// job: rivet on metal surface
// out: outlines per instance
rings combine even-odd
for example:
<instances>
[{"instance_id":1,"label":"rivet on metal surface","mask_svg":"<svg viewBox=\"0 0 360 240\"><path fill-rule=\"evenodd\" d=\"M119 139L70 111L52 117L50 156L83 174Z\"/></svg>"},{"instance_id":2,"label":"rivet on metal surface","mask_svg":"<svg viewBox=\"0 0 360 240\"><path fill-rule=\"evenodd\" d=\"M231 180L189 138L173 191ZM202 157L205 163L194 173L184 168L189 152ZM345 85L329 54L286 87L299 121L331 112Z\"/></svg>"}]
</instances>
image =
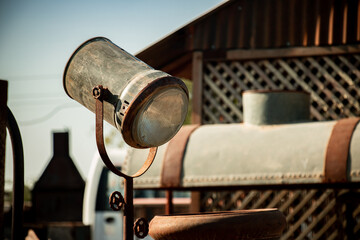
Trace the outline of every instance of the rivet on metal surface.
<instances>
[{"instance_id":1,"label":"rivet on metal surface","mask_svg":"<svg viewBox=\"0 0 360 240\"><path fill-rule=\"evenodd\" d=\"M120 211L124 205L125 202L123 197L121 193L117 191L115 191L110 195L109 199L109 203L111 208L115 211Z\"/></svg>"},{"instance_id":2,"label":"rivet on metal surface","mask_svg":"<svg viewBox=\"0 0 360 240\"><path fill-rule=\"evenodd\" d=\"M99 86L95 86L92 91L93 96L95 99L99 99L102 100L105 96L108 89L103 87L102 85L97 85Z\"/></svg>"},{"instance_id":3,"label":"rivet on metal surface","mask_svg":"<svg viewBox=\"0 0 360 240\"><path fill-rule=\"evenodd\" d=\"M136 220L134 224L134 229L135 235L139 238L145 238L148 234L149 230L149 226L148 221L144 218L140 218Z\"/></svg>"}]
</instances>

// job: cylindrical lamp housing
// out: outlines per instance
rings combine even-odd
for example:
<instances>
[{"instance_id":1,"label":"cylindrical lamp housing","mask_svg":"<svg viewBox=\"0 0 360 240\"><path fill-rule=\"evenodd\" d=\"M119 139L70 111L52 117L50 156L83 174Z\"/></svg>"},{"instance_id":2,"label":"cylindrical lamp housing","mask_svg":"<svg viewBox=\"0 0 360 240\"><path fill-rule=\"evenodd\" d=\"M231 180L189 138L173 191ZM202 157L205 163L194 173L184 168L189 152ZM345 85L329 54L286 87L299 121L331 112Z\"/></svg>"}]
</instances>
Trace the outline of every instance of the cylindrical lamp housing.
<instances>
[{"instance_id":1,"label":"cylindrical lamp housing","mask_svg":"<svg viewBox=\"0 0 360 240\"><path fill-rule=\"evenodd\" d=\"M63 79L64 88L67 94L93 112L95 112L95 102L92 91L95 86L101 85L110 91L104 102L104 119L120 131L126 143L133 147L142 148L155 147L163 144L172 138L181 127L186 117L188 104L188 91L186 86L181 80L161 71L154 69L105 38L99 37L88 40L84 43L73 53L66 66Z\"/></svg>"}]
</instances>

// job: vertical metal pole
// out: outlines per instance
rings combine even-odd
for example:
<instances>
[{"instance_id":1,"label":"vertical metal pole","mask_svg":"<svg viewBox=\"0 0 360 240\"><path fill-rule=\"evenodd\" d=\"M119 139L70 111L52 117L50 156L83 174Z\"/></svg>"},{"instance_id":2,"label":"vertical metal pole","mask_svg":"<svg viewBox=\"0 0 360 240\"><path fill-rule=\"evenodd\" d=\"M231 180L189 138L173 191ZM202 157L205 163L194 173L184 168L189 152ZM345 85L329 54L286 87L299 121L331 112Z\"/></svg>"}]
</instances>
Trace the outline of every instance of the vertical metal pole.
<instances>
[{"instance_id":1,"label":"vertical metal pole","mask_svg":"<svg viewBox=\"0 0 360 240\"><path fill-rule=\"evenodd\" d=\"M203 101L202 97L203 81L203 53L199 51L193 53L192 64L192 76L193 84L192 117L192 124L202 124L202 109ZM200 202L201 198L200 196L200 192L194 191L191 194L191 201L190 212L200 212Z\"/></svg>"},{"instance_id":2,"label":"vertical metal pole","mask_svg":"<svg viewBox=\"0 0 360 240\"><path fill-rule=\"evenodd\" d=\"M195 52L193 53L192 64L192 73L193 89L192 110L192 124L201 124L202 120L202 95L203 73L203 53L201 52Z\"/></svg>"},{"instance_id":3,"label":"vertical metal pole","mask_svg":"<svg viewBox=\"0 0 360 240\"><path fill-rule=\"evenodd\" d=\"M189 210L189 211L194 213L196 212L200 212L201 210L201 192L197 191L193 191L195 192L191 192L191 204Z\"/></svg>"},{"instance_id":4,"label":"vertical metal pole","mask_svg":"<svg viewBox=\"0 0 360 240\"><path fill-rule=\"evenodd\" d=\"M24 161L23 148L21 136L20 131L15 118L9 108L7 106L7 128L9 132L10 137L12 146L13 158L13 192L12 207L13 205L12 214L12 239L15 240L23 238L23 217L24 195Z\"/></svg>"},{"instance_id":5,"label":"vertical metal pole","mask_svg":"<svg viewBox=\"0 0 360 240\"><path fill-rule=\"evenodd\" d=\"M171 190L167 190L166 193L166 198L167 200L165 208L165 214L168 215L173 214L173 191Z\"/></svg>"},{"instance_id":6,"label":"vertical metal pole","mask_svg":"<svg viewBox=\"0 0 360 240\"><path fill-rule=\"evenodd\" d=\"M5 160L6 140L6 133L7 111L7 91L8 85L7 81L1 80L0 81L0 238L3 239L4 237L4 200L5 168Z\"/></svg>"},{"instance_id":7,"label":"vertical metal pole","mask_svg":"<svg viewBox=\"0 0 360 240\"><path fill-rule=\"evenodd\" d=\"M124 181L125 208L124 215L123 220L124 218L124 225L123 240L133 240L133 236L134 234L133 230L134 220L134 216L133 195L133 178L131 177L126 177Z\"/></svg>"}]
</instances>

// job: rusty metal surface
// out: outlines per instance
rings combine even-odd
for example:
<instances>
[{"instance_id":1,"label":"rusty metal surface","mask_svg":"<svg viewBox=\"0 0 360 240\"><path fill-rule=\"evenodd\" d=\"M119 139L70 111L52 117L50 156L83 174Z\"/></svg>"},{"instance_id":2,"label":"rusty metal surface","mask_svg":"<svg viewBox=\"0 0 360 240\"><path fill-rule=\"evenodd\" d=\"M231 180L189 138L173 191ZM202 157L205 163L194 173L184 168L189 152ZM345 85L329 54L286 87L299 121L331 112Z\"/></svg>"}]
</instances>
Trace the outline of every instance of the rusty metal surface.
<instances>
[{"instance_id":1,"label":"rusty metal surface","mask_svg":"<svg viewBox=\"0 0 360 240\"><path fill-rule=\"evenodd\" d=\"M106 38L99 37L91 39L80 45L71 56L65 68L63 79L64 88L69 97L73 98L93 112L95 112L95 106L92 95L92 91L93 87L100 84L107 87L111 93L111 98L106 101L105 108L108 114L104 116L106 121L115 126L114 112L119 100L118 98L121 92L130 81L132 77L139 71L152 70L152 68L139 60L134 58L128 53L114 44ZM123 80L119 82L119 76Z\"/></svg>"},{"instance_id":2,"label":"rusty metal surface","mask_svg":"<svg viewBox=\"0 0 360 240\"><path fill-rule=\"evenodd\" d=\"M23 238L23 216L24 194L24 161L23 148L21 136L20 131L18 125L14 116L9 108L7 108L7 128L10 136L13 154L13 185L12 208L12 239L15 240Z\"/></svg>"},{"instance_id":3,"label":"rusty metal surface","mask_svg":"<svg viewBox=\"0 0 360 240\"><path fill-rule=\"evenodd\" d=\"M286 225L285 218L282 213L274 209L261 209L257 210L246 210L223 212L217 212L194 214L189 214L166 216L155 216L150 223L150 229L149 234L156 240L186 240L190 239L195 240L205 240L244 239L278 239Z\"/></svg>"},{"instance_id":4,"label":"rusty metal surface","mask_svg":"<svg viewBox=\"0 0 360 240\"><path fill-rule=\"evenodd\" d=\"M117 175L124 178L124 199L120 192L113 192L109 198L109 202L111 207L114 211L124 210L123 223L124 226L123 237L124 240L133 240L134 218L133 191L133 179L142 175L148 170L155 158L157 150L157 147L150 148L148 155L146 160L142 166L136 173L132 175L128 175L123 173L116 168L111 161L107 153L105 146L103 134L103 123L104 117L103 113L104 109L104 105L103 102L105 97L108 96L108 90L100 85L93 88L92 92L95 99L95 103L96 107L95 111L96 115L95 117L96 131L96 141L99 153L103 161L107 168ZM146 233L146 228L138 227L135 223L135 227L139 236Z\"/></svg>"},{"instance_id":5,"label":"rusty metal surface","mask_svg":"<svg viewBox=\"0 0 360 240\"><path fill-rule=\"evenodd\" d=\"M166 190L165 195L166 193L166 199L165 210L165 214L168 215L173 214L174 210L173 197L173 191L171 190Z\"/></svg>"},{"instance_id":6,"label":"rusty metal surface","mask_svg":"<svg viewBox=\"0 0 360 240\"><path fill-rule=\"evenodd\" d=\"M123 220L123 240L133 240L134 215L133 194L133 178L131 177L125 177L124 180L124 198L125 202Z\"/></svg>"},{"instance_id":7,"label":"rusty metal surface","mask_svg":"<svg viewBox=\"0 0 360 240\"><path fill-rule=\"evenodd\" d=\"M317 239L360 239L360 229L357 227L360 223L360 188L351 189L334 187L329 186L325 188L320 186L307 188L304 186L299 186L295 188L289 188L286 184L281 187L274 189L266 187L264 188L259 187L247 188L241 188L236 191L222 191L202 192L201 211L222 211L270 208L277 208L286 218L287 225L280 239L285 240L304 239L302 240Z\"/></svg>"},{"instance_id":8,"label":"rusty metal surface","mask_svg":"<svg viewBox=\"0 0 360 240\"><path fill-rule=\"evenodd\" d=\"M146 160L142 166L135 174L131 175L127 175L120 171L114 166L109 157L106 150L104 141L103 130L104 111L103 106L104 106L102 96L98 96L98 92L99 93L105 94L106 90L102 86L98 86L98 88L103 90L93 90L96 97L95 99L96 105L96 114L95 118L96 118L95 122L96 126L96 141L99 153L105 165L115 174L122 177L127 178L133 178L138 177L145 173L149 168L153 162L155 158L157 150L157 147L150 148L148 156Z\"/></svg>"},{"instance_id":9,"label":"rusty metal surface","mask_svg":"<svg viewBox=\"0 0 360 240\"><path fill-rule=\"evenodd\" d=\"M173 188L180 187L182 167L183 163L183 158L187 143L190 136L199 126L198 124L194 125L188 125L181 128L179 132L175 136L175 137L171 139L166 150L163 160L161 175L161 187L168 188L168 187Z\"/></svg>"},{"instance_id":10,"label":"rusty metal surface","mask_svg":"<svg viewBox=\"0 0 360 240\"><path fill-rule=\"evenodd\" d=\"M146 237L148 235L149 229L149 225L148 221L144 218L139 218L135 221L134 226L134 232L137 237L141 239Z\"/></svg>"},{"instance_id":11,"label":"rusty metal surface","mask_svg":"<svg viewBox=\"0 0 360 240\"><path fill-rule=\"evenodd\" d=\"M114 191L109 197L109 203L112 210L116 211L120 211L123 207L125 203L125 201L121 193L117 191Z\"/></svg>"},{"instance_id":12,"label":"rusty metal surface","mask_svg":"<svg viewBox=\"0 0 360 240\"><path fill-rule=\"evenodd\" d=\"M0 211L0 238L2 238L4 233L4 198L5 174L5 163L6 137L6 133L7 111L7 102L8 86L8 82L4 80L0 80L0 197Z\"/></svg>"},{"instance_id":13,"label":"rusty metal surface","mask_svg":"<svg viewBox=\"0 0 360 240\"><path fill-rule=\"evenodd\" d=\"M349 168L348 164L350 164L352 159L348 159L349 157L349 151L351 139L355 128L360 120L360 118L349 118L340 120L335 124L330 137L328 144L325 158L324 175L324 182L345 182L349 180L348 175Z\"/></svg>"},{"instance_id":14,"label":"rusty metal surface","mask_svg":"<svg viewBox=\"0 0 360 240\"><path fill-rule=\"evenodd\" d=\"M188 92L185 84L180 80L162 71L155 70L146 64L117 46L108 39L102 37L98 37L89 40L82 44L73 54L66 65L63 78L64 89L69 96L90 110L95 113L95 103L92 98L93 94L93 87L99 85L106 87L108 96L104 100L104 120L108 122L122 132L125 142L131 146L137 148L145 148L157 146L162 144L169 140L179 129L183 122L182 119L175 123L170 121L157 125L162 130L160 132L169 134L158 134L158 144L145 144L138 139L133 127L134 121L140 110L141 110L154 102L148 101L154 98L164 90L173 89L179 92L176 99L182 99L183 106L187 106L188 98ZM180 108L170 109L183 116L186 109L182 112L181 106L176 106ZM162 111L158 113L163 115L158 119L166 119L167 113ZM167 130L174 128L173 133ZM146 138L146 134L140 136ZM152 125L149 129L155 128ZM177 115L174 119L178 120Z\"/></svg>"}]
</instances>

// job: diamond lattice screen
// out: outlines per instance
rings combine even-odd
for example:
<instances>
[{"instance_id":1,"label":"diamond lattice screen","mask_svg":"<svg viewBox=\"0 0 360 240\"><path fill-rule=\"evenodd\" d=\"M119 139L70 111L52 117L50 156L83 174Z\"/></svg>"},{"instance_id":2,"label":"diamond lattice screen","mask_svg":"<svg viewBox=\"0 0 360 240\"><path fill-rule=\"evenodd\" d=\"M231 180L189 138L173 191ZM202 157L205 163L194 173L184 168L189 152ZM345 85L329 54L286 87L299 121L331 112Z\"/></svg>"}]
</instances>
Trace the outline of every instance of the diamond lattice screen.
<instances>
[{"instance_id":1,"label":"diamond lattice screen","mask_svg":"<svg viewBox=\"0 0 360 240\"><path fill-rule=\"evenodd\" d=\"M242 122L242 92L246 90L303 90L311 93L311 120L331 120L355 116L360 116L360 54L345 54L338 55L311 57L277 58L257 60L237 61L205 61L203 72L202 120L203 124ZM287 226L281 239L360 239L360 198L358 189L355 193L344 189L297 189L289 190L251 190L232 192L206 192L202 193L201 211L219 211L239 209L277 208L286 216Z\"/></svg>"},{"instance_id":2,"label":"diamond lattice screen","mask_svg":"<svg viewBox=\"0 0 360 240\"><path fill-rule=\"evenodd\" d=\"M213 192L203 193L202 200L202 211L224 211L238 209L276 208L283 213L286 218L287 226L282 235L281 240L290 239L313 239L311 240L322 239L326 240L333 239L360 239L360 216L359 191L340 190L328 189L297 189L293 190L254 190L231 192Z\"/></svg>"},{"instance_id":3,"label":"diamond lattice screen","mask_svg":"<svg viewBox=\"0 0 360 240\"><path fill-rule=\"evenodd\" d=\"M261 60L222 62L204 62L203 91L202 120L203 124L224 123L241 122L243 118L242 115L242 92L246 90L266 89L271 90L303 90L311 93L311 120L329 120L355 116L360 116L360 55L356 54L345 54L343 55L292 58L284 58Z\"/></svg>"}]
</instances>

